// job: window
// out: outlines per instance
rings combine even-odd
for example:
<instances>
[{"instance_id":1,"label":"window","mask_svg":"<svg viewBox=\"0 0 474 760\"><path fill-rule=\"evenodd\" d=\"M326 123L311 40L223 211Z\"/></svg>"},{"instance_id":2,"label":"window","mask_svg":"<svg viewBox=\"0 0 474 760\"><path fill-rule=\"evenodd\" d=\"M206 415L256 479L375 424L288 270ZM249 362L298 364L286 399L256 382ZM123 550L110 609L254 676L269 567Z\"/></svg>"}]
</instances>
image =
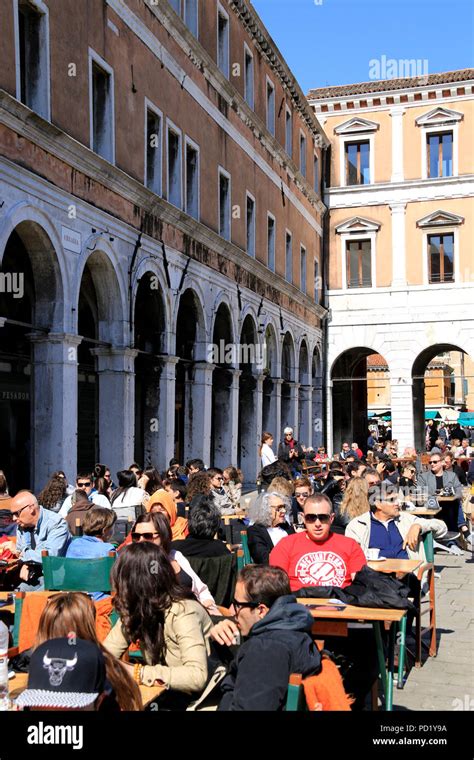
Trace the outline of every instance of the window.
<instances>
[{"instance_id":1,"label":"window","mask_svg":"<svg viewBox=\"0 0 474 760\"><path fill-rule=\"evenodd\" d=\"M266 84L266 124L267 128L273 136L275 133L275 89L273 84L267 77Z\"/></svg>"},{"instance_id":2,"label":"window","mask_svg":"<svg viewBox=\"0 0 474 760\"><path fill-rule=\"evenodd\" d=\"M245 44L244 51L244 97L250 108L254 109L254 63L253 56L247 46Z\"/></svg>"},{"instance_id":3,"label":"window","mask_svg":"<svg viewBox=\"0 0 474 760\"><path fill-rule=\"evenodd\" d=\"M219 206L218 210L219 220L219 233L224 239L231 240L231 200L230 175L219 167Z\"/></svg>"},{"instance_id":4,"label":"window","mask_svg":"<svg viewBox=\"0 0 474 760\"><path fill-rule=\"evenodd\" d=\"M27 0L18 0L18 11L15 22L17 34L17 98L26 105L46 119L50 119L49 42L49 20L47 7L40 3L33 5Z\"/></svg>"},{"instance_id":5,"label":"window","mask_svg":"<svg viewBox=\"0 0 474 760\"><path fill-rule=\"evenodd\" d=\"M428 242L429 283L439 283L454 282L454 236L451 232L450 234L444 234L428 235Z\"/></svg>"},{"instance_id":6,"label":"window","mask_svg":"<svg viewBox=\"0 0 474 760\"><path fill-rule=\"evenodd\" d=\"M370 156L369 141L362 141L360 142L349 142L345 143L345 169L346 185L361 185L370 183Z\"/></svg>"},{"instance_id":7,"label":"window","mask_svg":"<svg viewBox=\"0 0 474 760\"><path fill-rule=\"evenodd\" d=\"M285 117L285 149L288 155L292 158L292 148L293 128L292 111L286 106Z\"/></svg>"},{"instance_id":8,"label":"window","mask_svg":"<svg viewBox=\"0 0 474 760\"><path fill-rule=\"evenodd\" d=\"M285 276L288 282L292 283L292 271L293 267L292 252L292 237L291 233L287 231L286 234L285 259Z\"/></svg>"},{"instance_id":9,"label":"window","mask_svg":"<svg viewBox=\"0 0 474 760\"><path fill-rule=\"evenodd\" d=\"M307 284L306 259L306 248L301 244L300 251L300 287L302 292L306 294Z\"/></svg>"},{"instance_id":10,"label":"window","mask_svg":"<svg viewBox=\"0 0 474 760\"><path fill-rule=\"evenodd\" d=\"M320 287L319 268L319 262L315 258L314 265L314 297L315 303L319 303L319 291Z\"/></svg>"},{"instance_id":11,"label":"window","mask_svg":"<svg viewBox=\"0 0 474 760\"><path fill-rule=\"evenodd\" d=\"M256 224L255 199L247 192L246 199L246 242L247 252L250 256L255 257L256 233Z\"/></svg>"},{"instance_id":12,"label":"window","mask_svg":"<svg viewBox=\"0 0 474 760\"><path fill-rule=\"evenodd\" d=\"M146 108L146 135L145 158L145 183L148 188L158 195L162 195L162 116L155 108L148 105Z\"/></svg>"},{"instance_id":13,"label":"window","mask_svg":"<svg viewBox=\"0 0 474 760\"><path fill-rule=\"evenodd\" d=\"M428 178L444 177L453 176L453 136L452 132L445 132L443 133L427 135L427 151L428 173Z\"/></svg>"},{"instance_id":14,"label":"window","mask_svg":"<svg viewBox=\"0 0 474 760\"><path fill-rule=\"evenodd\" d=\"M186 203L185 210L189 215L198 220L200 213L200 179L199 175L200 171L199 162L199 147L187 138L186 139L185 161Z\"/></svg>"},{"instance_id":15,"label":"window","mask_svg":"<svg viewBox=\"0 0 474 760\"><path fill-rule=\"evenodd\" d=\"M167 158L168 162L167 173L167 198L170 203L182 209L182 162L181 139L181 132L173 125L168 124L167 137Z\"/></svg>"},{"instance_id":16,"label":"window","mask_svg":"<svg viewBox=\"0 0 474 760\"><path fill-rule=\"evenodd\" d=\"M306 178L306 138L304 134L300 132L300 170L302 175Z\"/></svg>"},{"instance_id":17,"label":"window","mask_svg":"<svg viewBox=\"0 0 474 760\"><path fill-rule=\"evenodd\" d=\"M220 5L218 8L217 29L217 59L218 67L226 77L229 77L229 18L227 14Z\"/></svg>"},{"instance_id":18,"label":"window","mask_svg":"<svg viewBox=\"0 0 474 760\"><path fill-rule=\"evenodd\" d=\"M320 190L319 185L319 161L317 155L314 155L313 160L313 188L315 192L319 194Z\"/></svg>"},{"instance_id":19,"label":"window","mask_svg":"<svg viewBox=\"0 0 474 760\"><path fill-rule=\"evenodd\" d=\"M90 49L90 62L91 112L90 137L92 150L100 155L105 159L113 164L115 156L114 111L113 72L109 65Z\"/></svg>"},{"instance_id":20,"label":"window","mask_svg":"<svg viewBox=\"0 0 474 760\"><path fill-rule=\"evenodd\" d=\"M198 0L184 0L184 21L187 26L192 33L197 39L198 35Z\"/></svg>"},{"instance_id":21,"label":"window","mask_svg":"<svg viewBox=\"0 0 474 760\"><path fill-rule=\"evenodd\" d=\"M271 214L267 214L267 265L270 270L274 272L275 270L275 218Z\"/></svg>"},{"instance_id":22,"label":"window","mask_svg":"<svg viewBox=\"0 0 474 760\"><path fill-rule=\"evenodd\" d=\"M371 240L359 240L355 241L346 241L346 280L348 288L366 288L372 286L371 263Z\"/></svg>"}]
</instances>

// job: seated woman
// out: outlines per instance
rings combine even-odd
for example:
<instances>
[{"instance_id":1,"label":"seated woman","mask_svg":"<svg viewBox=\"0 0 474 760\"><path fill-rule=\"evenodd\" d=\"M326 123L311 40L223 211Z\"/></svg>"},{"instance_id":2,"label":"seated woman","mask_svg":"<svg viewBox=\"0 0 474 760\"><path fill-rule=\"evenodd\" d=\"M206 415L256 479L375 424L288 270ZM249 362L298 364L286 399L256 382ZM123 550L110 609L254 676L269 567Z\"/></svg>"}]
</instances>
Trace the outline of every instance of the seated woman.
<instances>
[{"instance_id":1,"label":"seated woman","mask_svg":"<svg viewBox=\"0 0 474 760\"><path fill-rule=\"evenodd\" d=\"M147 511L151 513L160 512L167 516L171 528L172 536L172 540L184 539L188 533L188 520L183 517L178 517L176 502L172 494L163 489L158 489L150 498L146 504Z\"/></svg>"},{"instance_id":2,"label":"seated woman","mask_svg":"<svg viewBox=\"0 0 474 760\"><path fill-rule=\"evenodd\" d=\"M366 479L362 477L352 477L346 484L346 488L339 507L335 509L335 517L332 528L333 532L344 534L346 527L353 518L365 513L369 511L368 490L368 485Z\"/></svg>"},{"instance_id":3,"label":"seated woman","mask_svg":"<svg viewBox=\"0 0 474 760\"><path fill-rule=\"evenodd\" d=\"M137 543L144 541L148 541L162 547L166 553L177 575L178 580L182 586L190 590L201 604L213 614L218 614L215 601L207 586L193 570L189 562L181 552L171 548L171 531L167 515L155 511L139 517L132 529L130 536L132 542Z\"/></svg>"},{"instance_id":4,"label":"seated woman","mask_svg":"<svg viewBox=\"0 0 474 760\"><path fill-rule=\"evenodd\" d=\"M127 670L126 666L110 653L97 638L95 621L96 611L94 603L87 594L80 592L61 592L49 598L41 616L34 647L35 649L44 642L55 638L76 636L81 639L94 642L100 649L105 659L109 696L101 705L100 710L111 710L136 711L143 710L141 695L137 685Z\"/></svg>"},{"instance_id":5,"label":"seated woman","mask_svg":"<svg viewBox=\"0 0 474 760\"><path fill-rule=\"evenodd\" d=\"M118 487L114 492L112 496L111 503L113 509L116 513L118 518L126 520L136 518L135 507L141 506L147 494L145 490L137 487L137 477L134 471L130 469L117 472ZM139 467L136 464L131 466Z\"/></svg>"},{"instance_id":6,"label":"seated woman","mask_svg":"<svg viewBox=\"0 0 474 760\"><path fill-rule=\"evenodd\" d=\"M189 517L189 534L186 539L175 541L171 544L172 548L186 557L216 557L230 554L224 542L216 538L221 522L220 513L209 497L203 496L197 496Z\"/></svg>"},{"instance_id":7,"label":"seated woman","mask_svg":"<svg viewBox=\"0 0 474 760\"><path fill-rule=\"evenodd\" d=\"M243 474L241 470L229 465L223 471L223 488L230 500L233 507L237 510L239 509L242 492Z\"/></svg>"},{"instance_id":8,"label":"seated woman","mask_svg":"<svg viewBox=\"0 0 474 760\"><path fill-rule=\"evenodd\" d=\"M269 491L258 498L250 507L248 515L253 524L247 530L249 551L255 564L268 564L270 552L280 540L295 532L292 526L287 521L291 508L291 503L288 497L274 491Z\"/></svg>"},{"instance_id":9,"label":"seated woman","mask_svg":"<svg viewBox=\"0 0 474 760\"><path fill-rule=\"evenodd\" d=\"M173 696L166 692L165 701L169 701L173 697L182 709L205 688L208 676L208 636L213 623L202 605L197 602L190 591L180 586L175 572L163 548L146 541L131 544L121 552L112 572L112 581L114 592L114 605L120 618L104 642L105 649L117 657L122 657L131 643L139 641L146 665L125 665L136 681L149 686L162 685L174 691Z\"/></svg>"},{"instance_id":10,"label":"seated woman","mask_svg":"<svg viewBox=\"0 0 474 760\"><path fill-rule=\"evenodd\" d=\"M106 508L93 506L84 513L84 517L82 525L83 535L72 540L69 545L66 554L66 558L90 559L104 557L108 556L109 552L115 551L115 546L109 542L113 531L113 527L117 518L114 511ZM92 598L96 601L106 597L110 594L99 591L91 593Z\"/></svg>"}]
</instances>

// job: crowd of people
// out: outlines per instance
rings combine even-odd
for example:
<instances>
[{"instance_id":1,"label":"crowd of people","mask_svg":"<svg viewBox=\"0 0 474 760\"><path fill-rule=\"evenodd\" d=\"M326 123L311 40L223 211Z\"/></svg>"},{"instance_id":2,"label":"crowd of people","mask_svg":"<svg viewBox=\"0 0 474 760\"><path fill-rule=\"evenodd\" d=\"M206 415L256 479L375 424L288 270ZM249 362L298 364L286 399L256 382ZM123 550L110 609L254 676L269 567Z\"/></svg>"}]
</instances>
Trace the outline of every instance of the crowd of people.
<instances>
[{"instance_id":1,"label":"crowd of people","mask_svg":"<svg viewBox=\"0 0 474 760\"><path fill-rule=\"evenodd\" d=\"M344 687L355 709L362 709L378 670L371 630L353 631L347 640L328 636L323 654L311 636L312 616L295 598L337 589L355 592L354 580L364 575L371 550L393 559L425 559L423 538L430 531L439 542L457 542L466 550L471 540L467 488L474 483L474 451L452 437L431 448L426 471L421 455L411 449L399 454L396 440L362 451L357 442L343 441L340 453L329 459L323 446L311 451L295 440L292 428L285 428L276 456L273 452L273 435L262 435L260 484L243 515L242 500L243 475L237 467L206 469L203 460L171 461L165 473L133 463L116 474L116 485L109 467L102 464L78 473L73 486L59 469L39 493L23 490L11 496L4 473L0 471L0 557L6 566L0 576L3 587L33 593L44 589L43 554L79 560L115 556L109 588L57 593L46 600L33 647L26 653L30 679L17 704L25 709L142 710L139 685L164 687L157 709L273 710L284 710L289 675L294 672L308 676L320 674L322 658L329 656L339 663ZM235 574L235 549L224 529L226 519L234 517L245 531L251 563ZM412 514L414 505L449 493L453 494L453 525L436 508L433 517ZM117 616L106 637L100 641L95 627L96 605L108 599ZM45 682L45 670L54 658L68 663L62 683ZM420 582L413 575L405 581L409 598L416 599ZM140 659L132 664L123 659L131 646L139 647ZM220 592L224 579L231 591L224 606Z\"/></svg>"}]
</instances>

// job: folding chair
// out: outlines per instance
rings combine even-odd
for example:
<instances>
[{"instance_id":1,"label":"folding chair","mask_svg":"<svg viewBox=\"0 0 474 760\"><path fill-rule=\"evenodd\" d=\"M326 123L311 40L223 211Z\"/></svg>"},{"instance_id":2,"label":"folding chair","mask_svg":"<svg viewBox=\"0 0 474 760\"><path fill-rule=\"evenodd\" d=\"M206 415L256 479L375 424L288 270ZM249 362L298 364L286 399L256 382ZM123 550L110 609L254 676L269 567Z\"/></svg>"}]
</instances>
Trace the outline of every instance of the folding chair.
<instances>
[{"instance_id":1,"label":"folding chair","mask_svg":"<svg viewBox=\"0 0 474 760\"><path fill-rule=\"evenodd\" d=\"M420 582L420 591L417 600L419 612L416 619L416 642L415 667L421 667L422 649L422 644L428 648L429 656L434 658L437 654L436 623L435 575L434 556L434 544L432 531L429 531L423 538L423 543L427 562L421 566L417 572L417 577ZM424 595L421 583L425 572L428 586L428 593ZM429 625L422 629L422 616L429 613ZM430 632L429 644L425 644L422 637L425 632ZM428 603L424 610L421 605L428 601Z\"/></svg>"},{"instance_id":2,"label":"folding chair","mask_svg":"<svg viewBox=\"0 0 474 760\"><path fill-rule=\"evenodd\" d=\"M95 592L93 591L111 592L110 574L116 558L115 552L109 552L107 557L88 559L81 559L52 556L46 551L42 551L42 559L45 590Z\"/></svg>"},{"instance_id":3,"label":"folding chair","mask_svg":"<svg viewBox=\"0 0 474 760\"><path fill-rule=\"evenodd\" d=\"M244 565L252 564L253 562L249 549L248 542L248 536L247 531L241 531L240 534L243 552L244 556Z\"/></svg>"}]
</instances>

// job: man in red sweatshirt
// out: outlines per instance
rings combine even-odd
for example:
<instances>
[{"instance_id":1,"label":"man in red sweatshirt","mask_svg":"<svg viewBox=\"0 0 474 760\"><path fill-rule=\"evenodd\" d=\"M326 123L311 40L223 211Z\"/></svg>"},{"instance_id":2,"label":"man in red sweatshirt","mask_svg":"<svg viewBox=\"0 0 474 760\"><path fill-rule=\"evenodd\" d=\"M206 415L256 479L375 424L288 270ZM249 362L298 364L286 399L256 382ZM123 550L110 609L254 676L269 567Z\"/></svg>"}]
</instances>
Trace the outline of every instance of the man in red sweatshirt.
<instances>
[{"instance_id":1,"label":"man in red sweatshirt","mask_svg":"<svg viewBox=\"0 0 474 760\"><path fill-rule=\"evenodd\" d=\"M353 539L331 532L334 515L332 504L327 496L317 493L307 498L304 507L304 522L306 530L287 537L279 541L270 554L269 564L283 569L289 574L291 590L296 591L302 587L321 586L335 586L343 588L350 585L355 575L366 563L366 558L361 548Z\"/></svg>"}]
</instances>

